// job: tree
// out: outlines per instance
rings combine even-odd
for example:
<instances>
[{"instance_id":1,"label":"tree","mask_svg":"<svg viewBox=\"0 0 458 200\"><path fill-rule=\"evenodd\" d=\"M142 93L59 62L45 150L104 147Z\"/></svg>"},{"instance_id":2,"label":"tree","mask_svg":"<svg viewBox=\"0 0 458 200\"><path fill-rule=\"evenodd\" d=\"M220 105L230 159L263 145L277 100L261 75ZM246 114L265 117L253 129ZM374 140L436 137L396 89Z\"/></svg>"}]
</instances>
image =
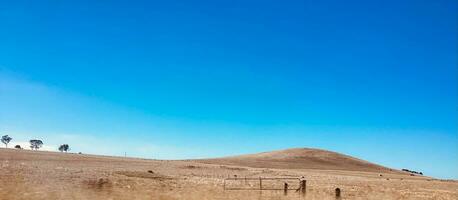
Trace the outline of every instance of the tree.
<instances>
[{"instance_id":1,"label":"tree","mask_svg":"<svg viewBox=\"0 0 458 200\"><path fill-rule=\"evenodd\" d=\"M3 137L2 135L1 142L5 144L6 148L7 148L8 143L13 139L7 135L4 135Z\"/></svg>"},{"instance_id":2,"label":"tree","mask_svg":"<svg viewBox=\"0 0 458 200\"><path fill-rule=\"evenodd\" d=\"M63 151L67 152L71 149L70 148L68 144L63 144L59 146L58 150L62 152L65 152Z\"/></svg>"},{"instance_id":3,"label":"tree","mask_svg":"<svg viewBox=\"0 0 458 200\"><path fill-rule=\"evenodd\" d=\"M42 147L43 143L41 140L38 140L34 139L29 141L30 143L30 148L33 150L37 150Z\"/></svg>"},{"instance_id":4,"label":"tree","mask_svg":"<svg viewBox=\"0 0 458 200\"><path fill-rule=\"evenodd\" d=\"M23 148L19 145L15 145L15 147L13 148L17 149L21 149Z\"/></svg>"}]
</instances>

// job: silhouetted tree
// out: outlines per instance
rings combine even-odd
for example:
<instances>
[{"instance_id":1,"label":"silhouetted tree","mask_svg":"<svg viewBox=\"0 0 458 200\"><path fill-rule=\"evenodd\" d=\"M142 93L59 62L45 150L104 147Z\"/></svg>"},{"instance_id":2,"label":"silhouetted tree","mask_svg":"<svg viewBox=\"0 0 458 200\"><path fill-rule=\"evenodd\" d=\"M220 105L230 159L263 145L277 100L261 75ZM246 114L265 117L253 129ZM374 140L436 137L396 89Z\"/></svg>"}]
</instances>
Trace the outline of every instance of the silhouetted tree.
<instances>
[{"instance_id":1,"label":"silhouetted tree","mask_svg":"<svg viewBox=\"0 0 458 200\"><path fill-rule=\"evenodd\" d=\"M13 139L7 135L4 135L3 137L2 135L1 142L5 144L6 148L7 148L8 143Z\"/></svg>"},{"instance_id":2,"label":"silhouetted tree","mask_svg":"<svg viewBox=\"0 0 458 200\"><path fill-rule=\"evenodd\" d=\"M58 150L62 152L65 152L63 151L67 152L71 149L70 148L68 144L63 144L59 146Z\"/></svg>"},{"instance_id":3,"label":"silhouetted tree","mask_svg":"<svg viewBox=\"0 0 458 200\"><path fill-rule=\"evenodd\" d=\"M43 143L41 140L37 140L36 139L28 141L30 142L30 148L33 150L37 150L42 147Z\"/></svg>"},{"instance_id":4,"label":"silhouetted tree","mask_svg":"<svg viewBox=\"0 0 458 200\"><path fill-rule=\"evenodd\" d=\"M23 148L19 145L15 145L15 147L13 148L17 149L21 149Z\"/></svg>"}]
</instances>

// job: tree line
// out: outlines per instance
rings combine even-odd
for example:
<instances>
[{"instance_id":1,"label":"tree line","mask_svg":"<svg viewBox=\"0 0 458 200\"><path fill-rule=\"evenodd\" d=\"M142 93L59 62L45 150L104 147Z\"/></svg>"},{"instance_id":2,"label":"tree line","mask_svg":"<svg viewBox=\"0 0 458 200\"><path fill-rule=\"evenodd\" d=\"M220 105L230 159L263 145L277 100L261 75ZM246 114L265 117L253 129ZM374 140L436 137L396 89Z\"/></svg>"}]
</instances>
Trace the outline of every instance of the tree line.
<instances>
[{"instance_id":1,"label":"tree line","mask_svg":"<svg viewBox=\"0 0 458 200\"><path fill-rule=\"evenodd\" d=\"M33 140L29 140L31 150L36 150L40 149L43 145L43 141L41 140L35 139L31 139ZM6 148L8 148L8 144L14 139L8 135L3 135L1 139L1 142L4 143ZM67 144L63 144L59 146L58 149L61 152L66 152L70 151L70 146ZM15 145L14 149L24 149L19 145Z\"/></svg>"}]
</instances>

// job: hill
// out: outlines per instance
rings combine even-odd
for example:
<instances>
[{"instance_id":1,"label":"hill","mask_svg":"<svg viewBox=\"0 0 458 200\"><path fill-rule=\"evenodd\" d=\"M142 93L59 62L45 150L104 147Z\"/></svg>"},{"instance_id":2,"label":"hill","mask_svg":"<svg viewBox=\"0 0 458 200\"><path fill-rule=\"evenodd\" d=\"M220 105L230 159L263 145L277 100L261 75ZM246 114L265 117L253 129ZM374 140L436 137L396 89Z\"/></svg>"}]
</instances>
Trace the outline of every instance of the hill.
<instances>
[{"instance_id":1,"label":"hill","mask_svg":"<svg viewBox=\"0 0 458 200\"><path fill-rule=\"evenodd\" d=\"M385 167L346 155L330 151L308 148L294 148L290 149L268 152L220 158L208 159L203 159L195 160L198 162L212 164L233 165L250 167L263 168L286 169L308 169L331 170L361 171L370 172L389 172L400 173L402 172Z\"/></svg>"}]
</instances>

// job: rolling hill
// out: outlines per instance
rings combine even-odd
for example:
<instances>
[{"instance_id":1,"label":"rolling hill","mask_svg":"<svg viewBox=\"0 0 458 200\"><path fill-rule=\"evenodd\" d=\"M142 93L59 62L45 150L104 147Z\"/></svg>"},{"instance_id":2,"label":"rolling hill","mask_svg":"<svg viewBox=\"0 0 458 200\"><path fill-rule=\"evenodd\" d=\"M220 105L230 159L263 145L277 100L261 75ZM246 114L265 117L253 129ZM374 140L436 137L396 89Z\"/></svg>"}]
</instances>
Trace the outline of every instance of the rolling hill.
<instances>
[{"instance_id":1,"label":"rolling hill","mask_svg":"<svg viewBox=\"0 0 458 200\"><path fill-rule=\"evenodd\" d=\"M210 159L203 159L195 160L198 162L211 164L232 165L260 168L289 169L308 169L331 170L361 171L368 172L385 172L402 173L401 171L395 170L346 155L330 151L308 148L295 148L276 151L227 157Z\"/></svg>"}]
</instances>

